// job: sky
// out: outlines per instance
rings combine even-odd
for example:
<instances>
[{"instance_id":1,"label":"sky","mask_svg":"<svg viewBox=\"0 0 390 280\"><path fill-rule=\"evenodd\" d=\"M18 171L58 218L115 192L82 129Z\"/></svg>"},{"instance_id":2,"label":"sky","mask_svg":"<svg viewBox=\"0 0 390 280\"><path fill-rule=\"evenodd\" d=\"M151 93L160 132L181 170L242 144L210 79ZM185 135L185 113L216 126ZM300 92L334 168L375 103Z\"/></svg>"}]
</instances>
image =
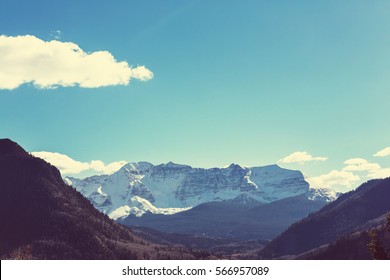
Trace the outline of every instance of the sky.
<instances>
[{"instance_id":1,"label":"sky","mask_svg":"<svg viewBox=\"0 0 390 280\"><path fill-rule=\"evenodd\" d=\"M222 167L234 162L246 166L261 166L275 163L285 168L301 170L314 187L331 187L341 192L356 188L362 181L390 176L390 78L390 2L376 0L282 1L181 0L106 1L0 0L0 138L11 138L27 150L53 163L66 175L111 173L127 162L146 161L157 164L171 161L196 167Z\"/></svg>"}]
</instances>

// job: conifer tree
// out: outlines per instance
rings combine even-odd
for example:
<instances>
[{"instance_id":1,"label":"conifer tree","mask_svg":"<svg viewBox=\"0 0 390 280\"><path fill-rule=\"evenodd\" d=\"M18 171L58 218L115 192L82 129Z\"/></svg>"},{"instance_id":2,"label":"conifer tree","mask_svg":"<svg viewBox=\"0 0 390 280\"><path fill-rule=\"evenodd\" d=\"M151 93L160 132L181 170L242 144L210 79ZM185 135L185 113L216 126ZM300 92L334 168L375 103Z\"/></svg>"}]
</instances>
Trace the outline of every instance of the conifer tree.
<instances>
[{"instance_id":1,"label":"conifer tree","mask_svg":"<svg viewBox=\"0 0 390 280\"><path fill-rule=\"evenodd\" d=\"M378 233L374 230L372 230L368 233L371 239L367 246L373 258L379 260L388 260L387 255L383 245L378 238Z\"/></svg>"}]
</instances>

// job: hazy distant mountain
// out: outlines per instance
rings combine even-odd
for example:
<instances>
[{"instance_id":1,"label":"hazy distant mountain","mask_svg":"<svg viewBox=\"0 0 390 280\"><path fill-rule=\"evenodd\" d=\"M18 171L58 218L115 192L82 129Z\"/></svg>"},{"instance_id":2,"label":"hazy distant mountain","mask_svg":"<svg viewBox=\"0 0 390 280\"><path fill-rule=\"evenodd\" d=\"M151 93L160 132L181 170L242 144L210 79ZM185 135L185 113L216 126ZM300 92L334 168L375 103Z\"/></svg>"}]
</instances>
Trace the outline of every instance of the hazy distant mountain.
<instances>
[{"instance_id":1,"label":"hazy distant mountain","mask_svg":"<svg viewBox=\"0 0 390 280\"><path fill-rule=\"evenodd\" d=\"M260 253L260 257L267 258L277 258L286 255L298 255L323 245L334 242L344 236L348 236L353 237L352 233L361 231L366 224L390 211L390 178L384 179L372 180L362 185L354 191L342 195L336 200L323 207L321 210L298 222L292 225L284 232L276 238L265 248Z\"/></svg>"},{"instance_id":2,"label":"hazy distant mountain","mask_svg":"<svg viewBox=\"0 0 390 280\"><path fill-rule=\"evenodd\" d=\"M15 143L7 139L1 139L0 145L0 258L46 259L144 259L195 258L190 253L155 245L152 246L140 238L135 236L130 230L114 222L105 215L96 210L91 203L75 190L64 183L58 170L41 159L31 156Z\"/></svg>"},{"instance_id":3,"label":"hazy distant mountain","mask_svg":"<svg viewBox=\"0 0 390 280\"><path fill-rule=\"evenodd\" d=\"M327 203L323 201L311 200L304 194L299 196L289 197L266 204L250 200L249 202L244 195L238 197L243 200L234 199L229 201L216 202L210 202L199 205L189 210L171 215L164 215L146 214L140 217L131 215L122 220L117 220L121 223L128 225L132 225L152 228L163 232L187 234L209 237L229 238L239 240L270 240L279 234L291 224L305 217L310 213L316 211Z\"/></svg>"},{"instance_id":4,"label":"hazy distant mountain","mask_svg":"<svg viewBox=\"0 0 390 280\"><path fill-rule=\"evenodd\" d=\"M310 189L301 172L281 168L276 165L249 168L234 164L224 168L215 168L205 169L171 163L156 165L144 162L126 164L118 171L111 175L94 176L82 179L68 177L64 180L79 191L93 203L97 209L115 219L124 218L129 215L141 216L146 213L159 214L174 214L208 202L233 200L251 203L267 203L293 196L305 194L312 200L322 200L326 202L334 200L339 195L330 190L316 190Z\"/></svg>"}]
</instances>

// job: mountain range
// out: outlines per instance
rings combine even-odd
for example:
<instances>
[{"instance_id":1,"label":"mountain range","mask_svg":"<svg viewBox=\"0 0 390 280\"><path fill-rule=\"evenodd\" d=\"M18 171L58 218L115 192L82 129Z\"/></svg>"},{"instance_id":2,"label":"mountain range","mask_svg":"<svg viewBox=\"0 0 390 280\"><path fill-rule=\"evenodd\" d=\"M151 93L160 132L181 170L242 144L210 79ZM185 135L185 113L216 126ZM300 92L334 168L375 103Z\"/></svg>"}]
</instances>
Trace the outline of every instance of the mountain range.
<instances>
[{"instance_id":1,"label":"mountain range","mask_svg":"<svg viewBox=\"0 0 390 280\"><path fill-rule=\"evenodd\" d=\"M223 168L195 168L170 162L166 164L155 165L145 162L126 164L119 170L111 175L94 176L83 179L68 177L64 180L89 199L99 210L120 223L130 226L146 227L168 233L174 233L241 240L271 240L284 230L292 223L319 209L327 203L336 199L338 194L330 189L311 189L300 171L290 170L274 165L259 167L246 167L236 164Z\"/></svg>"},{"instance_id":2,"label":"mountain range","mask_svg":"<svg viewBox=\"0 0 390 280\"><path fill-rule=\"evenodd\" d=\"M124 218L130 215L141 216L147 213L168 215L188 210L203 203L218 201L231 201L245 204L268 203L290 197L301 195L306 195L309 200L329 202L337 198L338 194L329 189L311 189L300 171L284 169L276 165L249 168L236 164L232 164L225 168L194 168L190 166L177 164L170 162L166 164L155 165L145 162L129 163L113 174L88 177L84 179L66 177L65 181L81 193L93 203L95 207L115 220Z\"/></svg>"},{"instance_id":3,"label":"mountain range","mask_svg":"<svg viewBox=\"0 0 390 280\"><path fill-rule=\"evenodd\" d=\"M271 259L390 259L390 178L368 181L353 191L340 195L325 189L310 188L299 171L286 170L275 165L251 168L235 165L224 168L202 169L170 163L156 166L148 163L128 164L112 175L94 176L86 179L62 178L58 169L41 159L33 157L17 144L8 139L0 139L0 253L0 259L200 259L204 258ZM121 214L120 207L130 209Z\"/></svg>"}]
</instances>

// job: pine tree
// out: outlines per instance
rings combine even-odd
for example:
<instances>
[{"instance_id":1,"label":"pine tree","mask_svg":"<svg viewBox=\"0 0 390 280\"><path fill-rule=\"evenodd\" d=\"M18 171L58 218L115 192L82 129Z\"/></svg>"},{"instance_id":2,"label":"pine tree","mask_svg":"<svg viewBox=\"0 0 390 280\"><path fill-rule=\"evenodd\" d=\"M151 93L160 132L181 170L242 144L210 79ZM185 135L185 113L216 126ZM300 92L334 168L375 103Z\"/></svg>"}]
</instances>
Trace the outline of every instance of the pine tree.
<instances>
[{"instance_id":1,"label":"pine tree","mask_svg":"<svg viewBox=\"0 0 390 280\"><path fill-rule=\"evenodd\" d=\"M372 230L368 233L371 239L367 246L373 258L379 260L387 260L388 258L384 247L382 243L378 238L378 235L376 231L374 230Z\"/></svg>"}]
</instances>

